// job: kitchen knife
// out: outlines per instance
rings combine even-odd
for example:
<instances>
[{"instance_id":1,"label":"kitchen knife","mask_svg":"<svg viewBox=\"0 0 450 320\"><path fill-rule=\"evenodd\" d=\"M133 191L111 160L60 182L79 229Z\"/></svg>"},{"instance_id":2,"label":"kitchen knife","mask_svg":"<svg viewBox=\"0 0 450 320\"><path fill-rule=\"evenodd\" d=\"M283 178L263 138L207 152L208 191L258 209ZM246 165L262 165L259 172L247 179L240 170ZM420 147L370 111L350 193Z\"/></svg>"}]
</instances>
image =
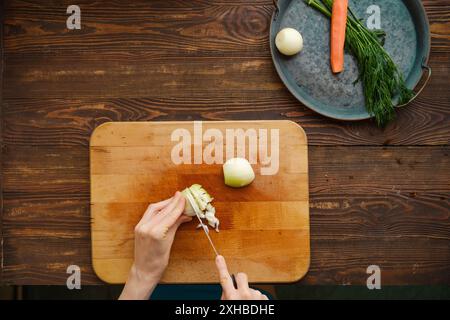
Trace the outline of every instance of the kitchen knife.
<instances>
[{"instance_id":1,"label":"kitchen knife","mask_svg":"<svg viewBox=\"0 0 450 320\"><path fill-rule=\"evenodd\" d=\"M205 233L206 236L210 244L216 255L217 257L219 254L209 234L209 230L208 226L204 224L198 213L194 210L197 217L199 221L200 225ZM236 281L235 276L236 275L232 274L230 275L233 283L234 288L236 289L238 288L237 285Z\"/></svg>"},{"instance_id":2,"label":"kitchen knife","mask_svg":"<svg viewBox=\"0 0 450 320\"><path fill-rule=\"evenodd\" d=\"M200 225L205 233L210 244L215 253L216 256L220 255L219 254L209 234L209 230L208 226L204 224L198 213L199 212L194 211L199 221Z\"/></svg>"}]
</instances>

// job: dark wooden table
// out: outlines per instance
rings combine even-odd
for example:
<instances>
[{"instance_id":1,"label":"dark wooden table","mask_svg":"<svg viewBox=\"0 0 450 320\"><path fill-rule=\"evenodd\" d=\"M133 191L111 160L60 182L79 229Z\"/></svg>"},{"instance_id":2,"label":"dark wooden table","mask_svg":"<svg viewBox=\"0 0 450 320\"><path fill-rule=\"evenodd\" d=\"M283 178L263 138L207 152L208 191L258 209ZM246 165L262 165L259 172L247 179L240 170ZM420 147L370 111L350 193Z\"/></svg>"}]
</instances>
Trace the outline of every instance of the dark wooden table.
<instances>
[{"instance_id":1,"label":"dark wooden table","mask_svg":"<svg viewBox=\"0 0 450 320\"><path fill-rule=\"evenodd\" d=\"M271 62L268 40L269 25L273 7L271 0L109 1L75 1L81 7L82 30L66 30L66 8L74 1L3 1L2 177L1 279L4 284L65 284L67 265L76 264L82 268L82 284L100 284L91 266L88 144L90 135L96 126L108 121L287 119L295 121L305 128L309 139L311 221L311 267L302 284L366 284L366 267L373 264L381 266L383 285L450 285L450 162L449 158L450 122L450 3L445 0L424 1L431 24L432 46L430 63L434 73L428 87L413 104L397 112L397 120L384 129L379 129L370 121L347 123L330 120L314 113L295 100L283 86Z\"/></svg>"}]
</instances>

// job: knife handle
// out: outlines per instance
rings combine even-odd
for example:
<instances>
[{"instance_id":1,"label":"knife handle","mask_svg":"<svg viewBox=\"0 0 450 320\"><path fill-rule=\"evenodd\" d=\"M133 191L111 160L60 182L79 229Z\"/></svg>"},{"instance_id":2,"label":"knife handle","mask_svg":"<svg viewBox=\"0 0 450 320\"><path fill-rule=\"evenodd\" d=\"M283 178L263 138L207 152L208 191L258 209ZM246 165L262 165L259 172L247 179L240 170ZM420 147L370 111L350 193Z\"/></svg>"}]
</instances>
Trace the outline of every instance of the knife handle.
<instances>
[{"instance_id":1,"label":"knife handle","mask_svg":"<svg viewBox=\"0 0 450 320\"><path fill-rule=\"evenodd\" d=\"M231 274L231 278L233 283L234 288L237 289L238 289L237 284L235 277L235 275L233 274Z\"/></svg>"}]
</instances>

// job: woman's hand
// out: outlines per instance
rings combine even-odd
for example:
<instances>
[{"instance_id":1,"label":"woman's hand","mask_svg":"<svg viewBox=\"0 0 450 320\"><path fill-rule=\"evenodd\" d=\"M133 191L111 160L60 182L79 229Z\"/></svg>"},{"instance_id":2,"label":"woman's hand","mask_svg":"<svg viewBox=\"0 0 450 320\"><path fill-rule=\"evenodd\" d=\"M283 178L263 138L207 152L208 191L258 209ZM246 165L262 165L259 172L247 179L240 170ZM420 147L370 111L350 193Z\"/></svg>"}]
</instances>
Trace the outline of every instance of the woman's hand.
<instances>
[{"instance_id":1,"label":"woman's hand","mask_svg":"<svg viewBox=\"0 0 450 320\"><path fill-rule=\"evenodd\" d=\"M185 206L185 200L180 192L176 192L173 197L164 201L150 205L140 221L135 228L135 260L122 293L119 299L148 299L157 284L161 278L168 264L169 260L170 252L177 228L183 223L193 219L182 214Z\"/></svg>"},{"instance_id":2,"label":"woman's hand","mask_svg":"<svg viewBox=\"0 0 450 320\"><path fill-rule=\"evenodd\" d=\"M236 280L237 288L234 287L233 281L228 271L226 263L224 257L220 255L216 257L216 264L219 274L220 278L220 282L223 290L221 300L268 300L268 297L257 290L250 288L248 282L248 276L244 273L238 273L235 278Z\"/></svg>"}]
</instances>

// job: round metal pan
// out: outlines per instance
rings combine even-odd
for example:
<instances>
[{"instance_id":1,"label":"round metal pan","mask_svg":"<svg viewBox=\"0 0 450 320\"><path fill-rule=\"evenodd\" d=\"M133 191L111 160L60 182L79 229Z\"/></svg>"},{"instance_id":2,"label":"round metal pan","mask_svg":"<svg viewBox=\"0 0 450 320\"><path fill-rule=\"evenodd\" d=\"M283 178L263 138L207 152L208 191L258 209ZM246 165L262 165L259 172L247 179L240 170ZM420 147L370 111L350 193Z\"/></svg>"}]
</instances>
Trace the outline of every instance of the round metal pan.
<instances>
[{"instance_id":1,"label":"round metal pan","mask_svg":"<svg viewBox=\"0 0 450 320\"><path fill-rule=\"evenodd\" d=\"M335 75L331 72L329 60L329 44L330 24L329 19L306 4L304 0L274 0L275 6L270 29L270 48L274 64L281 79L292 94L300 101L311 109L327 117L342 120L359 120L371 118L365 107L363 88L361 82L354 83L358 76L357 62L350 52L345 52L345 64L343 73ZM416 93L415 98L422 90L431 75L431 69L427 66L430 47L429 23L423 6L420 0L350 0L349 5L359 18L365 21L371 14L367 13L369 6L374 5L379 7L381 27L386 33L385 48L404 75L408 87L412 89L419 83L425 69L427 70L427 79ZM274 42L277 32L286 27L291 27L296 29L302 34L304 42L303 50L297 55L290 57L285 56L278 51Z\"/></svg>"}]
</instances>

